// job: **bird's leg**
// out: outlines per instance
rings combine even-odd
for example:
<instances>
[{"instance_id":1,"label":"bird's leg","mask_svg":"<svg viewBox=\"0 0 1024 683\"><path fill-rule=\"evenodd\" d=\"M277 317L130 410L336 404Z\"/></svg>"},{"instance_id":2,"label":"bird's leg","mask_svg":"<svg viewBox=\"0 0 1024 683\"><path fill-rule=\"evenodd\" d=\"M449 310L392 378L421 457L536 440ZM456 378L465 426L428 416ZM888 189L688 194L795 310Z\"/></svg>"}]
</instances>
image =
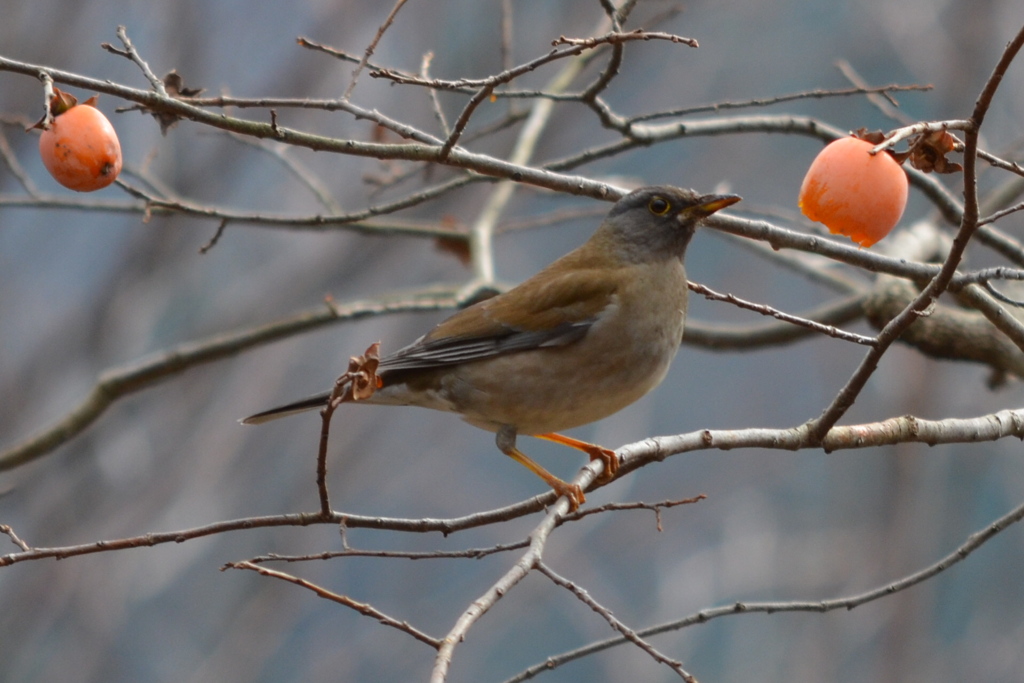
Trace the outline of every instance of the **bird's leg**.
<instances>
[{"instance_id":1,"label":"bird's leg","mask_svg":"<svg viewBox=\"0 0 1024 683\"><path fill-rule=\"evenodd\" d=\"M575 511L586 500L583 491L578 485L568 483L554 476L540 465L516 448L517 431L513 427L506 425L498 430L496 438L497 447L504 453L529 469L547 483L558 495L566 497L569 502L569 512Z\"/></svg>"},{"instance_id":2,"label":"bird's leg","mask_svg":"<svg viewBox=\"0 0 1024 683\"><path fill-rule=\"evenodd\" d=\"M547 433L534 436L577 449L587 454L591 461L600 459L605 467L596 481L600 484L605 484L611 481L616 475L619 463L614 451L595 444L582 441L557 433Z\"/></svg>"}]
</instances>

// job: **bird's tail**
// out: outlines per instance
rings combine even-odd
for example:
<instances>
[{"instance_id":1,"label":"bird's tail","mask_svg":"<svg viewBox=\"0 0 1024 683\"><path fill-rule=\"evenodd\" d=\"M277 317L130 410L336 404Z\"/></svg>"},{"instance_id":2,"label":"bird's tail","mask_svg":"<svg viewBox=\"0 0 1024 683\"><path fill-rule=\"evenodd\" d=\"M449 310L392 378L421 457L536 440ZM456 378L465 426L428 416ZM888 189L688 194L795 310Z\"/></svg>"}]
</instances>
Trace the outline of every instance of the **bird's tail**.
<instances>
[{"instance_id":1,"label":"bird's tail","mask_svg":"<svg viewBox=\"0 0 1024 683\"><path fill-rule=\"evenodd\" d=\"M299 413L322 408L326 405L330 396L330 392L326 392L260 412L240 420L241 423L249 425L262 423Z\"/></svg>"}]
</instances>

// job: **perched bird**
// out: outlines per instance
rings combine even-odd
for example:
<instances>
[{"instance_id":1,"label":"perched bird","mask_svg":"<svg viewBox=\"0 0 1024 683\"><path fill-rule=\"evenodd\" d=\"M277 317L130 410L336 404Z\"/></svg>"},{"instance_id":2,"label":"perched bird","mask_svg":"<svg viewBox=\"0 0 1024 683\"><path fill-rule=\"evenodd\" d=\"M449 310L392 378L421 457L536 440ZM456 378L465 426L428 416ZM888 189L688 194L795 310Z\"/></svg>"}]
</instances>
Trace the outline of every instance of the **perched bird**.
<instances>
[{"instance_id":1,"label":"perched bird","mask_svg":"<svg viewBox=\"0 0 1024 683\"><path fill-rule=\"evenodd\" d=\"M639 399L662 381L681 342L687 305L687 282L683 265L684 252L700 220L741 200L738 196L725 194L700 195L691 190L657 185L636 190L618 201L589 241L514 288L459 311L407 346L379 360L377 386L361 401L369 404L417 406L455 413L471 424L496 434L497 448L541 477L575 509L585 500L581 488L555 477L517 448L517 435L524 434L554 441L578 449L604 462L603 480L612 479L618 464L613 451L555 433L605 418ZM242 423L257 424L290 414L325 407L331 393L327 392L246 417Z\"/></svg>"}]
</instances>

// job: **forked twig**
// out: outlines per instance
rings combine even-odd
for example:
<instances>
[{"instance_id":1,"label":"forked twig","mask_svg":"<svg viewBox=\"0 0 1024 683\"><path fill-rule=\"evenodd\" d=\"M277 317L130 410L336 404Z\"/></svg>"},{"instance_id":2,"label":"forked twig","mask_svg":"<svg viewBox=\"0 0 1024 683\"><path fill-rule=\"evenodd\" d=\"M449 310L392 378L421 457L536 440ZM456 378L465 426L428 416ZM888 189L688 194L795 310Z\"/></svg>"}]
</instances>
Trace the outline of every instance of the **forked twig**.
<instances>
[{"instance_id":1,"label":"forked twig","mask_svg":"<svg viewBox=\"0 0 1024 683\"><path fill-rule=\"evenodd\" d=\"M155 91L162 96L167 97L168 95L164 81L157 76L135 48L128 36L124 25L119 25L116 30L116 35L125 47L121 50L108 43L102 43L101 47L109 52L127 58L138 66Z\"/></svg>"}]
</instances>

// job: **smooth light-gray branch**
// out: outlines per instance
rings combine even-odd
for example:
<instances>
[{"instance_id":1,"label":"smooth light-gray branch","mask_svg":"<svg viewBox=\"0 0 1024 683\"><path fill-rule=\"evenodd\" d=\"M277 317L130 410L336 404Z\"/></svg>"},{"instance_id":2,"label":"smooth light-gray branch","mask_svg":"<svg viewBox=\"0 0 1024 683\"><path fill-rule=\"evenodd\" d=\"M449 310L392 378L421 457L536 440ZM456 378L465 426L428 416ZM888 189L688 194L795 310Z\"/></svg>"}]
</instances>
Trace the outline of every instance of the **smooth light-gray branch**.
<instances>
[{"instance_id":1,"label":"smooth light-gray branch","mask_svg":"<svg viewBox=\"0 0 1024 683\"><path fill-rule=\"evenodd\" d=\"M237 519L182 530L149 533L131 538L107 540L62 547L33 547L26 551L0 555L0 567L22 562L49 558L60 559L81 555L180 542L217 534L264 527L291 526L301 527L319 524L343 525L347 527L415 533L440 533L448 535L464 530L505 521L542 510L556 502L556 493L550 491L505 507L457 518L439 519L420 518L414 519L367 516L334 511L327 517L320 513L297 513ZM955 418L933 421L907 416L874 423L833 427L820 447L827 452L909 443L941 444L974 443L1012 437L1024 440L1024 408L967 418ZM620 447L616 452L620 459L619 476L649 463L687 452L712 449L729 450L748 448L791 451L818 447L811 443L805 427L782 429L703 430L672 436L654 437ZM594 461L583 467L574 482L586 488L596 477L602 462Z\"/></svg>"}]
</instances>

